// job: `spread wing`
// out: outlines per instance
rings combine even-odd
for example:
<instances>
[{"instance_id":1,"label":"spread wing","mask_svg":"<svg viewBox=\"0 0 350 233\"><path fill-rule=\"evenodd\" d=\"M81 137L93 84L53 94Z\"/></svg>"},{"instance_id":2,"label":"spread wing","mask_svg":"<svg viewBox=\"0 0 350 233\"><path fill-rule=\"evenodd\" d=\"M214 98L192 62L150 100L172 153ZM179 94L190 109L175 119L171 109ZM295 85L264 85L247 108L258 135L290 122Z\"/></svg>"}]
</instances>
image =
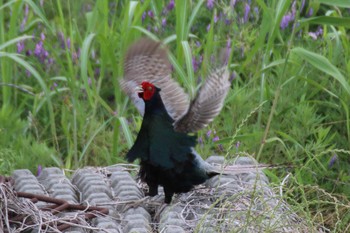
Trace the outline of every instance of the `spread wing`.
<instances>
[{"instance_id":1,"label":"spread wing","mask_svg":"<svg viewBox=\"0 0 350 233\"><path fill-rule=\"evenodd\" d=\"M219 113L222 109L225 98L229 90L230 86L229 77L229 73L226 66L213 71L207 78L205 82L198 92L196 97L191 104L186 114L180 119L174 123L174 129L179 132L183 132L187 133L191 132L195 132L203 128L209 124Z\"/></svg>"},{"instance_id":2,"label":"spread wing","mask_svg":"<svg viewBox=\"0 0 350 233\"><path fill-rule=\"evenodd\" d=\"M167 53L165 49L160 47L161 43L153 41L149 39L143 38L132 45L127 52L124 62L124 78L120 82L121 86L124 91L135 104L142 115L144 111L144 102L137 96L136 89L144 80L154 84L156 86L161 89L160 94L166 109L170 116L175 120L179 119L185 113L189 106L189 97L175 80L171 78L171 66L167 57Z\"/></svg>"}]
</instances>

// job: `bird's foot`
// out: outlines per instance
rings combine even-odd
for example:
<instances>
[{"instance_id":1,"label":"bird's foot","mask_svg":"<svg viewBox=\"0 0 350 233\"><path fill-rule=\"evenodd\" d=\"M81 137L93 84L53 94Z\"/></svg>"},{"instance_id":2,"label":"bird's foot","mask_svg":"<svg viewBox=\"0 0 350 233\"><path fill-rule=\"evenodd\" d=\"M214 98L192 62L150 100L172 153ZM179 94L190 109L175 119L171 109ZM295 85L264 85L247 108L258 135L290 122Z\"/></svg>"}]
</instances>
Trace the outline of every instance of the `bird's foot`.
<instances>
[{"instance_id":1,"label":"bird's foot","mask_svg":"<svg viewBox=\"0 0 350 233\"><path fill-rule=\"evenodd\" d=\"M171 196L165 195L164 203L169 204L171 203L173 194L169 195Z\"/></svg>"},{"instance_id":2,"label":"bird's foot","mask_svg":"<svg viewBox=\"0 0 350 233\"><path fill-rule=\"evenodd\" d=\"M145 195L153 197L157 195L158 195L158 186L151 186L150 184L149 189L149 190L147 194Z\"/></svg>"}]
</instances>

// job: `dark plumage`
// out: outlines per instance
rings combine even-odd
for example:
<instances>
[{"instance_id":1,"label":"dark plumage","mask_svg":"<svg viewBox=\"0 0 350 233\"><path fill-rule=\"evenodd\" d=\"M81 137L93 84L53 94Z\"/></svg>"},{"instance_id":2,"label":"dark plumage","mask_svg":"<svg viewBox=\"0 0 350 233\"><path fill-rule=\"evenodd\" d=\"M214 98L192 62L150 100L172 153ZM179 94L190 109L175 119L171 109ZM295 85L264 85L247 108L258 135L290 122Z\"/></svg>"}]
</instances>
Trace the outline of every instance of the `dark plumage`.
<instances>
[{"instance_id":1,"label":"dark plumage","mask_svg":"<svg viewBox=\"0 0 350 233\"><path fill-rule=\"evenodd\" d=\"M130 47L125 60L125 78L121 82L122 88L136 104L142 104L138 108L144 116L140 131L134 144L126 156L129 163L137 159L141 159L140 177L149 187L149 195L153 196L158 194L158 185L164 186L165 203L170 203L174 193L188 192L195 185L200 184L218 173L215 169L203 160L194 149L196 142L196 136L188 135L189 132L194 132L206 126L220 112L225 97L229 89L228 73L226 68L218 69L210 75L191 104L183 90L170 76L170 65L167 59L165 49L159 48L160 44L149 40L144 39ZM142 84L140 91L136 93L136 86Z\"/></svg>"}]
</instances>

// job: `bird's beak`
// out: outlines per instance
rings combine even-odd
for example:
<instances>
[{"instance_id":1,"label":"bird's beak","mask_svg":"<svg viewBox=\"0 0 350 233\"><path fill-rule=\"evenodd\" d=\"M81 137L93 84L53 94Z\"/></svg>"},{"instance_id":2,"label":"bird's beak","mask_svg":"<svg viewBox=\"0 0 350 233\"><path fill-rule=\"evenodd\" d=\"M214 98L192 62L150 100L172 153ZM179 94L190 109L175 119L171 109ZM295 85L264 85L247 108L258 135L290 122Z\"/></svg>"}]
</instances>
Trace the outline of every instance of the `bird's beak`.
<instances>
[{"instance_id":1,"label":"bird's beak","mask_svg":"<svg viewBox=\"0 0 350 233\"><path fill-rule=\"evenodd\" d=\"M144 91L141 85L140 85L136 87L135 90L140 98L142 98L143 93Z\"/></svg>"},{"instance_id":2,"label":"bird's beak","mask_svg":"<svg viewBox=\"0 0 350 233\"><path fill-rule=\"evenodd\" d=\"M144 91L141 85L140 85L136 87L135 90L137 93L143 93Z\"/></svg>"}]
</instances>

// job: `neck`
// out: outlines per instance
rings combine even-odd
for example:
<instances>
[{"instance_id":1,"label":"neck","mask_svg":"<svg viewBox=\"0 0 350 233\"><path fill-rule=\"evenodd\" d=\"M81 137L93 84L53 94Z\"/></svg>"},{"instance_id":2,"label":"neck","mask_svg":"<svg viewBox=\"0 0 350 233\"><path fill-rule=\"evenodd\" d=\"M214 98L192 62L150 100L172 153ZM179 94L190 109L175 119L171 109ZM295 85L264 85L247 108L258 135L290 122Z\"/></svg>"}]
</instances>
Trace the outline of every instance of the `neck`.
<instances>
[{"instance_id":1,"label":"neck","mask_svg":"<svg viewBox=\"0 0 350 233\"><path fill-rule=\"evenodd\" d=\"M159 93L160 92L156 92L152 98L150 100L146 101L145 102L145 117L153 115L165 115L172 120L172 119L169 115L166 109Z\"/></svg>"}]
</instances>

